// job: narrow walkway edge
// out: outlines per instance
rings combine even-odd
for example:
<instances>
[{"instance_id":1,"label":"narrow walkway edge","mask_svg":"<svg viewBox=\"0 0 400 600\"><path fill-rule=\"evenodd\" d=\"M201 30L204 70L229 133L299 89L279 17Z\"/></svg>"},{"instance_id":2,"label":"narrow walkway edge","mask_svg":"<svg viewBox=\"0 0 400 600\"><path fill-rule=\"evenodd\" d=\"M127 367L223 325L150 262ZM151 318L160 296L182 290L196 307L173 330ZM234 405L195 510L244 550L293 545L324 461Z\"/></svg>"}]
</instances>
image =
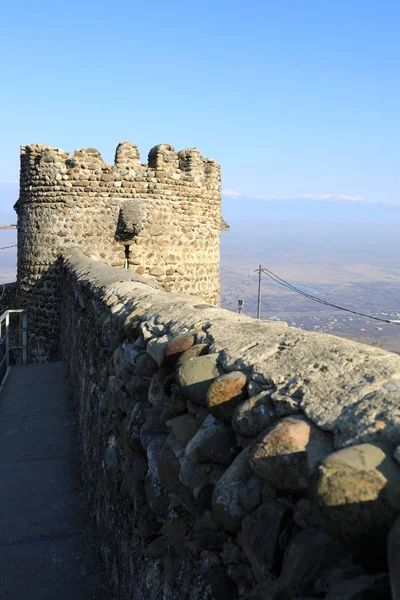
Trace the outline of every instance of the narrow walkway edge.
<instances>
[{"instance_id":1,"label":"narrow walkway edge","mask_svg":"<svg viewBox=\"0 0 400 600\"><path fill-rule=\"evenodd\" d=\"M90 553L85 535L86 504L81 491L77 474L76 447L73 430L73 416L69 411L66 375L63 363L49 363L45 364L12 367L0 396L0 596L9 600L55 599L60 600L87 600L99 597L88 573L87 558Z\"/></svg>"}]
</instances>

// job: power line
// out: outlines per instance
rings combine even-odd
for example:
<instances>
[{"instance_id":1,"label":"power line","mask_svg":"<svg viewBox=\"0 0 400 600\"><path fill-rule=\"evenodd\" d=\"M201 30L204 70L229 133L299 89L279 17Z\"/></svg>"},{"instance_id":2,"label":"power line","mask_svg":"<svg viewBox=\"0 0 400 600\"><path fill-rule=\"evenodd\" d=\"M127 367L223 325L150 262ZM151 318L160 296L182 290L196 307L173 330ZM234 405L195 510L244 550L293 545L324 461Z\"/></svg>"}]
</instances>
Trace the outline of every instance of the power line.
<instances>
[{"instance_id":1,"label":"power line","mask_svg":"<svg viewBox=\"0 0 400 600\"><path fill-rule=\"evenodd\" d=\"M271 279L280 285L297 293L309 299L324 305L340 310L375 320L386 323L399 325L400 323L387 319L385 319L343 307L311 295L284 280L272 272L267 269L263 269L263 272Z\"/></svg>"},{"instance_id":2,"label":"power line","mask_svg":"<svg viewBox=\"0 0 400 600\"><path fill-rule=\"evenodd\" d=\"M322 304L326 306L368 318L378 321L396 325L400 325L400 323L388 319L384 319L340 306L317 297L309 294L300 289L281 278L270 270L263 268L263 273L267 275L271 279L280 285L297 293L315 302Z\"/></svg>"},{"instance_id":3,"label":"power line","mask_svg":"<svg viewBox=\"0 0 400 600\"><path fill-rule=\"evenodd\" d=\"M3 247L0 247L0 250L2 250L10 248L17 247L17 244L12 245Z\"/></svg>"},{"instance_id":4,"label":"power line","mask_svg":"<svg viewBox=\"0 0 400 600\"><path fill-rule=\"evenodd\" d=\"M224 304L224 308L226 308L230 306L237 301L238 301L241 296L245 296L246 298L245 288L241 288L238 292L236 296L229 302ZM252 279L248 284L253 283Z\"/></svg>"},{"instance_id":5,"label":"power line","mask_svg":"<svg viewBox=\"0 0 400 600\"><path fill-rule=\"evenodd\" d=\"M221 304L227 300L229 298L238 290L239 290L238 295L253 281L256 277L253 272L252 272L247 275L247 276L242 282L221 300ZM232 299L232 301L227 304L228 306L234 302L237 296L236 297ZM243 287L243 290L238 289Z\"/></svg>"},{"instance_id":6,"label":"power line","mask_svg":"<svg viewBox=\"0 0 400 600\"><path fill-rule=\"evenodd\" d=\"M245 289L246 288L242 288L234 298L229 302L224 304L224 308L226 308L230 306L235 302L239 300L240 296L243 296L243 294L246 298Z\"/></svg>"}]
</instances>

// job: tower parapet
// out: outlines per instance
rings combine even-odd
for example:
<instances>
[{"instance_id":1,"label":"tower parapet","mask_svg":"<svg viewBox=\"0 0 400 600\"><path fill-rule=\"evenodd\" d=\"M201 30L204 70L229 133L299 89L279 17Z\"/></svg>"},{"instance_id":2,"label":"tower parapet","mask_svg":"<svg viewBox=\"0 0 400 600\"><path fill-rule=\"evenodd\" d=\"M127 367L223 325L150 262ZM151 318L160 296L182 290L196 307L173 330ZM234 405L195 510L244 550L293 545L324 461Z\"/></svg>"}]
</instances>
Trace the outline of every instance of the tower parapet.
<instances>
[{"instance_id":1,"label":"tower parapet","mask_svg":"<svg viewBox=\"0 0 400 600\"><path fill-rule=\"evenodd\" d=\"M117 147L115 155L115 166L119 169L126 169L131 170L140 167L140 155L137 146L129 142L121 142Z\"/></svg>"},{"instance_id":2,"label":"tower parapet","mask_svg":"<svg viewBox=\"0 0 400 600\"><path fill-rule=\"evenodd\" d=\"M37 143L21 147L20 196L15 206L18 216L18 282L20 301L30 306L32 311L31 335L36 361L56 356L58 339L56 335L60 289L58 260L69 247L77 246L90 256L113 266L126 266L140 274L154 278L167 290L201 295L208 302L217 303L219 299L219 272L221 216L221 186L220 167L214 160L202 157L197 147L176 152L170 144L159 144L150 150L147 164L141 164L137 145L124 141L117 146L114 165L107 165L96 148L81 148L72 154Z\"/></svg>"}]
</instances>

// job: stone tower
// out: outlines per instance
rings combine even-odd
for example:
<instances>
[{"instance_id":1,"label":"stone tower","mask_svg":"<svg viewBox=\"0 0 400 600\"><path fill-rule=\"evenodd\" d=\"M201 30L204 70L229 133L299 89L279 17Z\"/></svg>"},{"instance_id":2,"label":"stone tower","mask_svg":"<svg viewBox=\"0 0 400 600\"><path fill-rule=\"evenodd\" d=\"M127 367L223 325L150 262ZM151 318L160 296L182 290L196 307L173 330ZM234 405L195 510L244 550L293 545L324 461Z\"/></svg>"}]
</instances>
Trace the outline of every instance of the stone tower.
<instances>
[{"instance_id":1,"label":"stone tower","mask_svg":"<svg viewBox=\"0 0 400 600\"><path fill-rule=\"evenodd\" d=\"M31 357L35 361L49 360L57 356L60 288L60 261L66 248L76 246L90 256L113 266L124 267L155 279L167 290L203 296L205 301L216 304L219 300L220 229L225 227L221 215L221 190L220 167L213 159L204 159L196 148L176 152L169 144L162 144L150 149L147 164L141 164L137 146L125 141L117 146L114 166L107 165L97 150L92 148L77 150L73 156L61 150L38 144L23 146L21 152L20 196L15 206L18 216L18 286L19 304L29 308Z\"/></svg>"}]
</instances>

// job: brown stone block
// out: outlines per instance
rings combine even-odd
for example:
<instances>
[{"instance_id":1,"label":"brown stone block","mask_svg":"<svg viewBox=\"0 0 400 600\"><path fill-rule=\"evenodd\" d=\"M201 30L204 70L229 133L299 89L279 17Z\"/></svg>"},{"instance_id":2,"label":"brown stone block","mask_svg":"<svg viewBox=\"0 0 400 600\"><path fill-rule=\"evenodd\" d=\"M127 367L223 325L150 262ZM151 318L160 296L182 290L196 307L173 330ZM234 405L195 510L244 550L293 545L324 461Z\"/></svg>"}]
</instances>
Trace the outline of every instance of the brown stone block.
<instances>
[{"instance_id":1,"label":"brown stone block","mask_svg":"<svg viewBox=\"0 0 400 600\"><path fill-rule=\"evenodd\" d=\"M226 420L230 420L238 404L242 401L244 397L247 380L246 376L242 372L238 371L222 375L213 381L208 389L206 401L208 407L214 416L220 419Z\"/></svg>"}]
</instances>

